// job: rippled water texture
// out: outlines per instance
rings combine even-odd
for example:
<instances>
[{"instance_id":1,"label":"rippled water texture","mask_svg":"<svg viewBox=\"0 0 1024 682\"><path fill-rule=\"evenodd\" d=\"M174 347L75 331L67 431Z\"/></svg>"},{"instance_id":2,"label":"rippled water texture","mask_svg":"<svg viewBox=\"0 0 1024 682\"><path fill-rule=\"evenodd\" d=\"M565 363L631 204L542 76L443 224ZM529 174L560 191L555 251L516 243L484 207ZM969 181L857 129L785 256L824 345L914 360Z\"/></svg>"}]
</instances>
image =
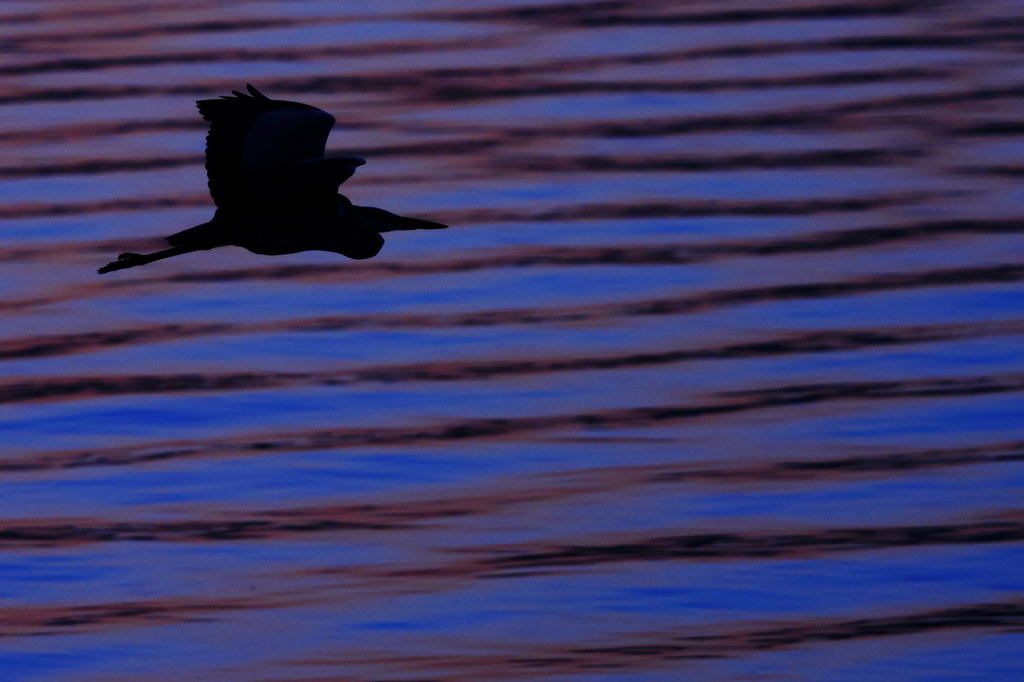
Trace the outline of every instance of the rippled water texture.
<instances>
[{"instance_id":1,"label":"rippled water texture","mask_svg":"<svg viewBox=\"0 0 1024 682\"><path fill-rule=\"evenodd\" d=\"M1024 4L1010 0L598 0L591 2L249 0L9 0L0 11L0 680L412 682L766 680L1017 682L1024 678L1024 221ZM206 125L193 104L251 83L277 98L311 102L339 118L327 150L369 159L343 188L354 202L451 224L449 231L392 233L378 258L358 263L327 252L263 258L234 247L201 252L99 277L95 270L121 252L160 249L163 237L212 216L203 162Z\"/></svg>"}]
</instances>

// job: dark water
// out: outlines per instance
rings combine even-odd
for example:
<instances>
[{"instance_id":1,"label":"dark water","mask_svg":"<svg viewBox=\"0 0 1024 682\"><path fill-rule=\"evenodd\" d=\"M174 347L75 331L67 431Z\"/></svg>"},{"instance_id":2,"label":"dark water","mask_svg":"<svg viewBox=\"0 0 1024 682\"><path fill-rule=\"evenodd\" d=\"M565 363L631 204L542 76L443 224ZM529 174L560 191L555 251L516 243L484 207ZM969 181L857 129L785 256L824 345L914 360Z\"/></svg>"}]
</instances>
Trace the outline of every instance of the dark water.
<instances>
[{"instance_id":1,"label":"dark water","mask_svg":"<svg viewBox=\"0 0 1024 682\"><path fill-rule=\"evenodd\" d=\"M164 1L54 2L0 4L0 284L0 680L445 680L989 680L1024 680L1024 243L1024 4L896 0L488 2ZM100 277L94 271L122 251L159 249L162 236L207 220L212 212L203 165L205 126L193 104L248 83L276 97L310 102L338 116L328 149L369 159L345 188L354 202L453 224L446 232L394 234L376 259L359 263L326 253L267 258L223 248Z\"/></svg>"}]
</instances>

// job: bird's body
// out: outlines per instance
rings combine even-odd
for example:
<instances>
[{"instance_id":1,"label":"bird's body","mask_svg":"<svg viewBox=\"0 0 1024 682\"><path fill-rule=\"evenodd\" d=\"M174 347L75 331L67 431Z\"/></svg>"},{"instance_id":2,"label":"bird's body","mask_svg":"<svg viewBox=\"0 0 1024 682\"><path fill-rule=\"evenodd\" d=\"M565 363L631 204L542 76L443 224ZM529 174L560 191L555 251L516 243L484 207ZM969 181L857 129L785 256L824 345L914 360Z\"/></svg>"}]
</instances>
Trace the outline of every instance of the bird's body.
<instances>
[{"instance_id":1,"label":"bird's body","mask_svg":"<svg viewBox=\"0 0 1024 682\"><path fill-rule=\"evenodd\" d=\"M235 96L197 102L201 115L211 123L206 151L209 188L217 208L213 220L167 237L171 248L149 255L126 253L98 271L102 274L194 251L230 245L239 246L259 255L280 255L312 250L332 251L358 260L375 256L384 244L381 232L418 229L439 229L447 226L429 221L402 217L377 208L356 206L336 191L365 161L358 157L324 157L327 137L336 120L328 113L305 104L268 99L249 84L250 96L235 91Z\"/></svg>"}]
</instances>

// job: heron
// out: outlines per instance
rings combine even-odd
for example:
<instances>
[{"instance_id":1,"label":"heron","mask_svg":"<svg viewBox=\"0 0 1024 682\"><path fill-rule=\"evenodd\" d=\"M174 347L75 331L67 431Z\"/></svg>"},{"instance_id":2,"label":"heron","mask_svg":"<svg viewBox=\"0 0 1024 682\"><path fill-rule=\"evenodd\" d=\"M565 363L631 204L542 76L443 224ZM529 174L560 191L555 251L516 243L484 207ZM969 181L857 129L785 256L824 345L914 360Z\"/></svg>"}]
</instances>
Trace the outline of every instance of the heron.
<instances>
[{"instance_id":1,"label":"heron","mask_svg":"<svg viewBox=\"0 0 1024 682\"><path fill-rule=\"evenodd\" d=\"M116 260L97 270L99 274L143 265L174 256L225 246L238 246L260 255L281 255L313 250L335 252L352 259L368 259L378 254L384 243L382 232L448 227L433 221L398 216L380 208L357 206L337 190L366 160L355 156L325 156L326 141L336 119L325 111L306 104L269 98L247 83L248 94L234 90L230 96L196 101L200 114L211 124L206 141L206 166L210 193L216 206L212 220L166 237L170 248L149 254L123 253Z\"/></svg>"}]
</instances>

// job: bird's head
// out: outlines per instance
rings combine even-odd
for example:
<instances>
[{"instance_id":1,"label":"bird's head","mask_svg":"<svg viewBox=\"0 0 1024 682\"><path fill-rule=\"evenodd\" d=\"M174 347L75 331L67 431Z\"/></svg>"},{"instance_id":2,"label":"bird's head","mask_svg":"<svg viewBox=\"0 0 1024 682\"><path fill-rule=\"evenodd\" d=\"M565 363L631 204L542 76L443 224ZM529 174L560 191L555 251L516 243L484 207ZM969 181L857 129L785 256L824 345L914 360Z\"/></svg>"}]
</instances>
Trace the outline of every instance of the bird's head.
<instances>
[{"instance_id":1,"label":"bird's head","mask_svg":"<svg viewBox=\"0 0 1024 682\"><path fill-rule=\"evenodd\" d=\"M338 194L338 218L344 220L348 220L365 228L380 233L385 232L427 229L442 229L448 227L446 225L422 219L400 216L379 208L353 205L347 198Z\"/></svg>"},{"instance_id":2,"label":"bird's head","mask_svg":"<svg viewBox=\"0 0 1024 682\"><path fill-rule=\"evenodd\" d=\"M384 243L384 239L373 226L372 221L366 220L362 214L347 198L339 194L337 198L337 218L335 228L331 232L324 250L332 251L353 259L368 259L378 254Z\"/></svg>"}]
</instances>

